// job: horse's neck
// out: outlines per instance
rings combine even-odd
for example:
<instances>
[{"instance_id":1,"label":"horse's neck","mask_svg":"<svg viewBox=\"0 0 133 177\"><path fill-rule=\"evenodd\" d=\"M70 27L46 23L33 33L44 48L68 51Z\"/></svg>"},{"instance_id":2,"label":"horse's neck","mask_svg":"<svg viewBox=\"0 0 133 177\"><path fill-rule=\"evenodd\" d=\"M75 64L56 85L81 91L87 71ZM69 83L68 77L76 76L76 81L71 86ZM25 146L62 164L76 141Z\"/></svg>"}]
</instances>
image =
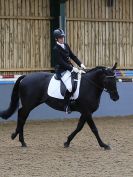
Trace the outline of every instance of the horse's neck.
<instances>
[{"instance_id":1,"label":"horse's neck","mask_svg":"<svg viewBox=\"0 0 133 177\"><path fill-rule=\"evenodd\" d=\"M101 76L97 70L96 72L92 73L87 73L86 80L88 80L88 82L93 83L91 84L96 85L94 86L100 89L100 90L104 90L102 89L103 87L103 80Z\"/></svg>"},{"instance_id":2,"label":"horse's neck","mask_svg":"<svg viewBox=\"0 0 133 177\"><path fill-rule=\"evenodd\" d=\"M84 81L85 79L86 89L91 91L94 95L93 96L97 98L95 99L99 99L100 98L103 91L103 80L100 76L102 75L98 75L101 73L93 72L95 73L87 73L87 76L86 74Z\"/></svg>"}]
</instances>

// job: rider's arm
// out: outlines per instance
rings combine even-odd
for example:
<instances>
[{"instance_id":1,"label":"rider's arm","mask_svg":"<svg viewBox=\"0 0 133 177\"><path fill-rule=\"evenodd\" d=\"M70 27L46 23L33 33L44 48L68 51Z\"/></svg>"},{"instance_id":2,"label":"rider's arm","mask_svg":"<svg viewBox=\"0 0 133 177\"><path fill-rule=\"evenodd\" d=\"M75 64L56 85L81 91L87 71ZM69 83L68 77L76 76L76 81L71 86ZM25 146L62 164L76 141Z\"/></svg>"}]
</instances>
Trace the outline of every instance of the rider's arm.
<instances>
[{"instance_id":1,"label":"rider's arm","mask_svg":"<svg viewBox=\"0 0 133 177\"><path fill-rule=\"evenodd\" d=\"M69 55L72 60L80 67L81 66L81 62L80 61L74 54L71 50L68 44L66 44L69 50Z\"/></svg>"},{"instance_id":2,"label":"rider's arm","mask_svg":"<svg viewBox=\"0 0 133 177\"><path fill-rule=\"evenodd\" d=\"M58 64L60 65L66 70L72 71L73 67L66 62L64 60L61 55L59 51L55 49L54 51L55 53L55 57L57 61Z\"/></svg>"}]
</instances>

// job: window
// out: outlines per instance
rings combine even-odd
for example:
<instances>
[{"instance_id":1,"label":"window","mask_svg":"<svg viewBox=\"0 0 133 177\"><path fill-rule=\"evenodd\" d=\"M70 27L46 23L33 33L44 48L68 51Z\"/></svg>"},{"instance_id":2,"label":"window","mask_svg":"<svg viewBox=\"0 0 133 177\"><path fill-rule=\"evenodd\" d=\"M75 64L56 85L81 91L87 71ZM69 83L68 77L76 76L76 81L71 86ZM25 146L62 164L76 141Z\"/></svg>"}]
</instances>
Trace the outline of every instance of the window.
<instances>
[{"instance_id":1,"label":"window","mask_svg":"<svg viewBox=\"0 0 133 177\"><path fill-rule=\"evenodd\" d=\"M108 7L112 7L113 5L113 0L107 0L107 5Z\"/></svg>"}]
</instances>

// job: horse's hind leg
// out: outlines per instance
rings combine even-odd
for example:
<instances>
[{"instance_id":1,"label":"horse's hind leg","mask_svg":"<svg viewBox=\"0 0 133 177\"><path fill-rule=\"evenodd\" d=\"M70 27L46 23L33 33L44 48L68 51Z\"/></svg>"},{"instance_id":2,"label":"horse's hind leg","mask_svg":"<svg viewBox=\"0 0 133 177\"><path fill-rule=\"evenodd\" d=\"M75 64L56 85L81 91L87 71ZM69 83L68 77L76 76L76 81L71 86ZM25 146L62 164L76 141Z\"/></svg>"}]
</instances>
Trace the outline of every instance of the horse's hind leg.
<instances>
[{"instance_id":1,"label":"horse's hind leg","mask_svg":"<svg viewBox=\"0 0 133 177\"><path fill-rule=\"evenodd\" d=\"M76 135L79 131L81 131L86 121L86 116L85 115L81 115L81 116L78 123L77 128L74 130L76 131L74 131L68 136L67 140L64 144L64 147L69 147L70 143L72 140Z\"/></svg>"},{"instance_id":2,"label":"horse's hind leg","mask_svg":"<svg viewBox=\"0 0 133 177\"><path fill-rule=\"evenodd\" d=\"M20 110L19 108L18 113L17 126L15 132L11 134L11 139L14 140L17 136L19 133L19 127L18 129L19 125L19 116L21 108Z\"/></svg>"},{"instance_id":3,"label":"horse's hind leg","mask_svg":"<svg viewBox=\"0 0 133 177\"><path fill-rule=\"evenodd\" d=\"M23 130L24 126L24 125L29 114L29 111L27 111L23 108L21 108L18 110L18 114L17 127L15 133L14 132L11 136L12 140L13 138L14 140L19 133L19 140L21 143L22 147L26 147L27 146L24 140Z\"/></svg>"}]
</instances>

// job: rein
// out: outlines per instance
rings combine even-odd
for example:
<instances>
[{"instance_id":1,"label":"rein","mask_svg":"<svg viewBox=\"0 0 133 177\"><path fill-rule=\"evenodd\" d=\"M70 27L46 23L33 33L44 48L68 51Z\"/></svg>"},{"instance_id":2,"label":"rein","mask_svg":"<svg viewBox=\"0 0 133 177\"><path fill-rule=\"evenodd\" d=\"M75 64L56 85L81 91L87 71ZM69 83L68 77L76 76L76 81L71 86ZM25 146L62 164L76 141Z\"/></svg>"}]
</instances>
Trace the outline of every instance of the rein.
<instances>
[{"instance_id":1,"label":"rein","mask_svg":"<svg viewBox=\"0 0 133 177\"><path fill-rule=\"evenodd\" d=\"M88 81L94 85L98 88L102 90L107 93L113 92L115 91L110 91L110 92L106 89L104 87L100 87L100 86L90 79L88 80L86 81ZM112 76L104 76L107 78L114 78L116 76L114 75Z\"/></svg>"}]
</instances>

